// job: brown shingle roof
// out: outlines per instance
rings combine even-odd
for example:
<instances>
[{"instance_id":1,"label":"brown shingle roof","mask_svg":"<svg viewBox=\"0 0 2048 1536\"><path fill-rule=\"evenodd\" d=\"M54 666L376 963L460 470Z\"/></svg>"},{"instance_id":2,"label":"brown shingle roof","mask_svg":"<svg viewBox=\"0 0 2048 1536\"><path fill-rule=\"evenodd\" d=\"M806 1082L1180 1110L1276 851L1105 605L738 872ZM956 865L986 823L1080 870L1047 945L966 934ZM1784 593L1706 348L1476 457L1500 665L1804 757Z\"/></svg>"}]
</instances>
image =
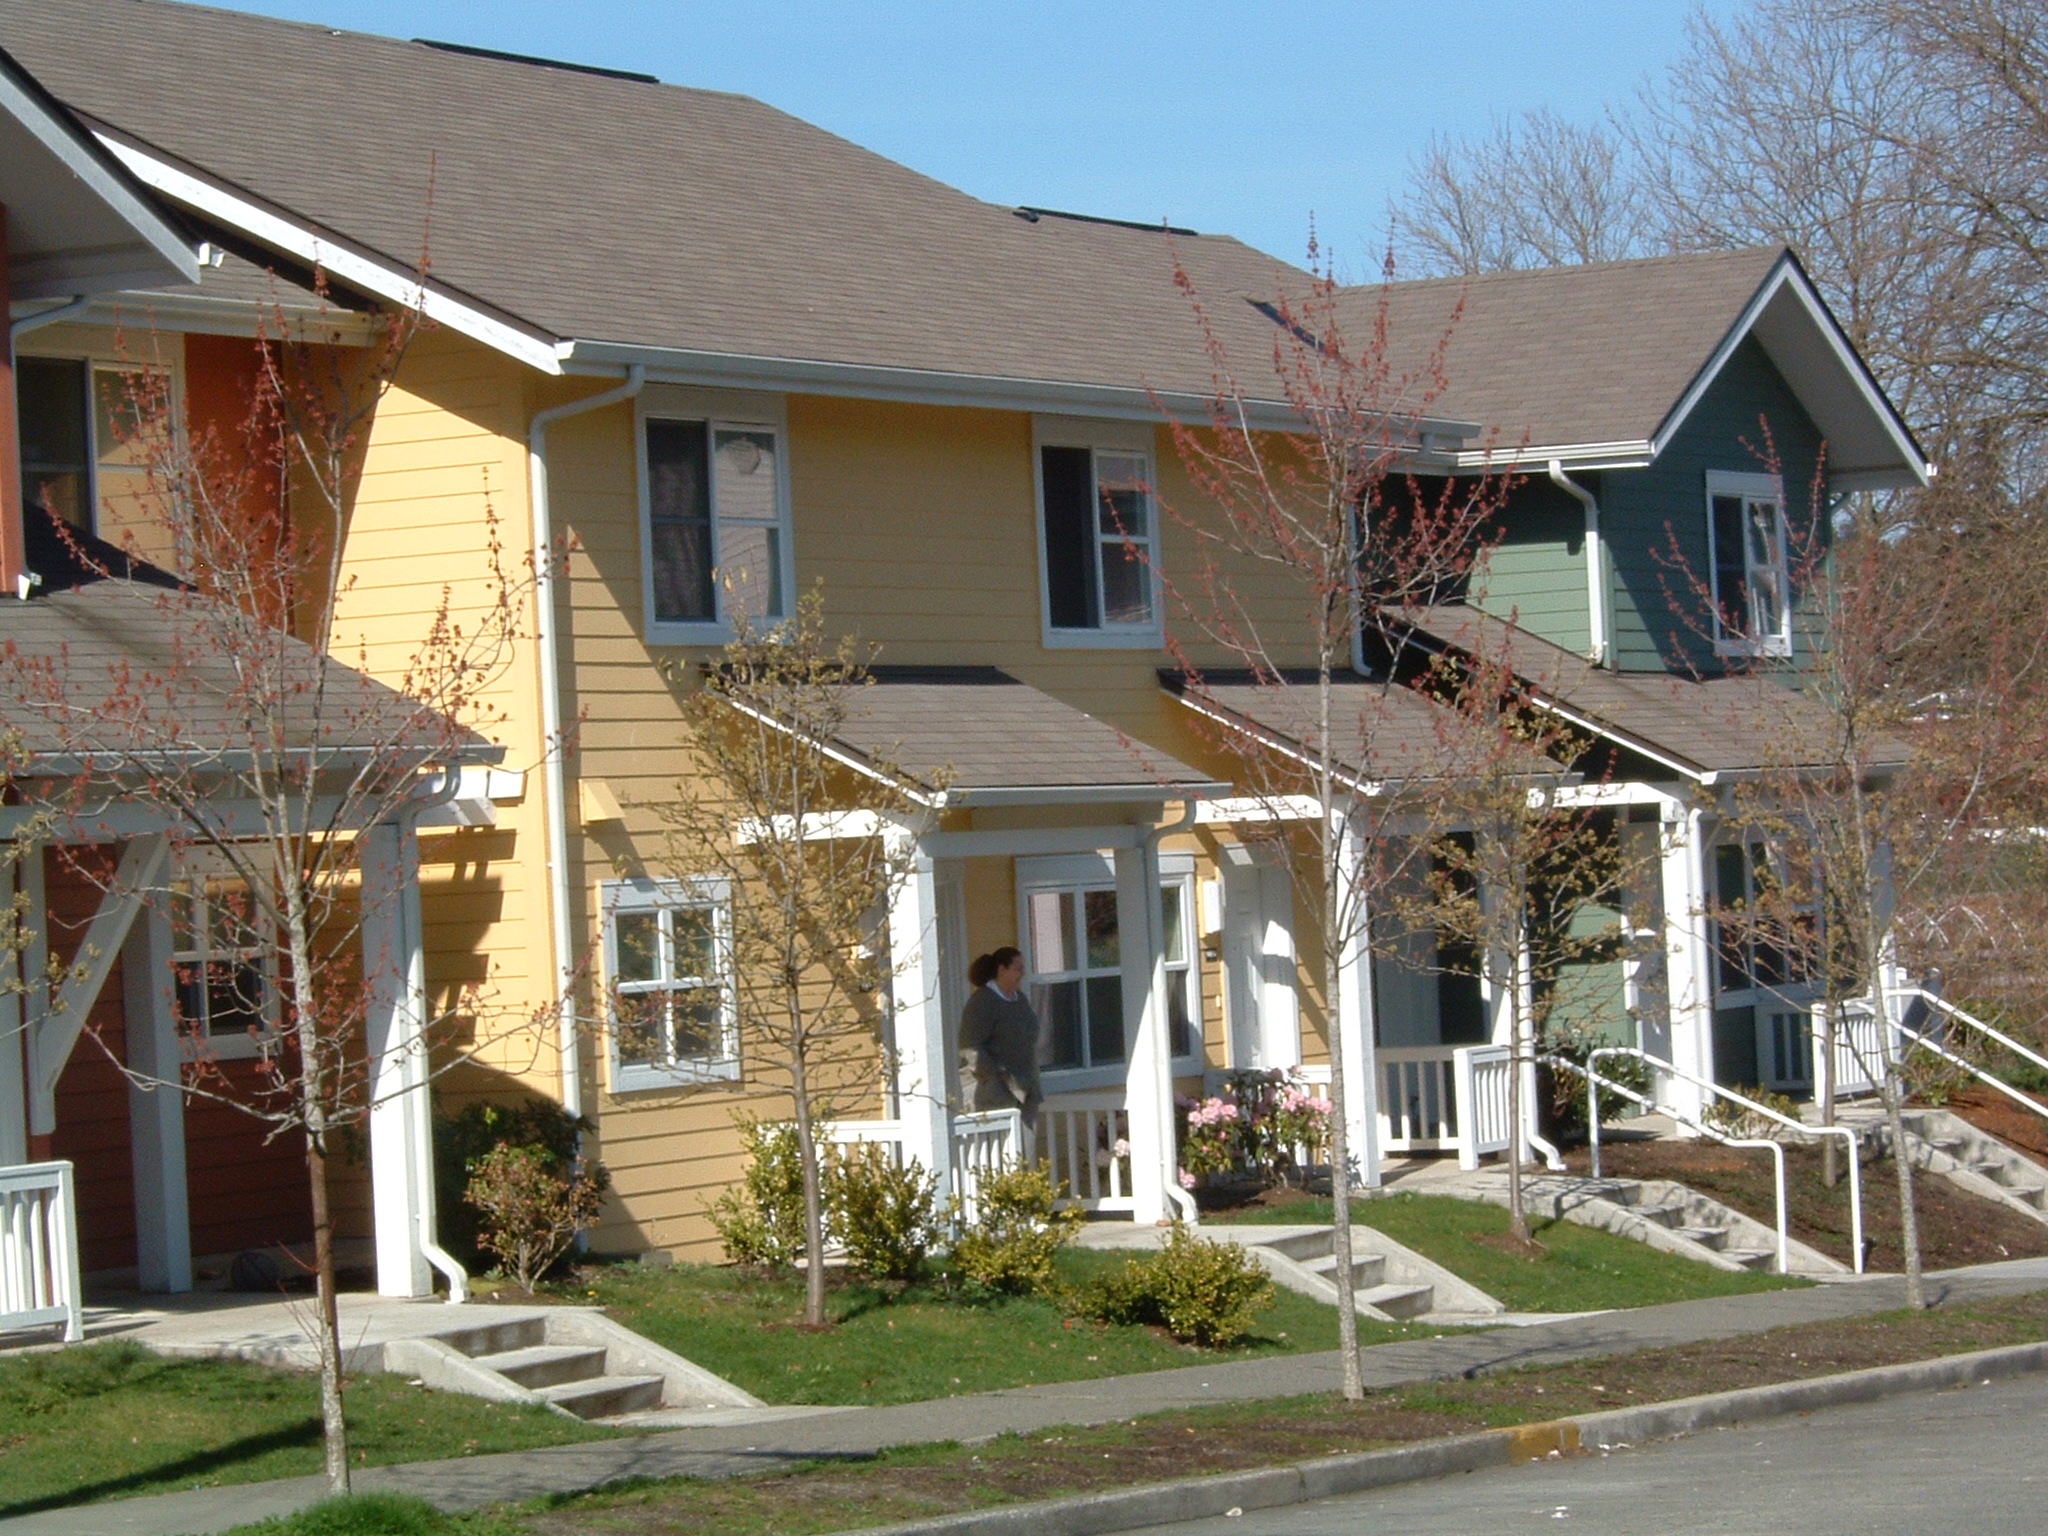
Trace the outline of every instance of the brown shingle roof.
<instances>
[{"instance_id":1,"label":"brown shingle roof","mask_svg":"<svg viewBox=\"0 0 2048 1536\"><path fill-rule=\"evenodd\" d=\"M1695 678L1659 673L1632 673L1604 669L1527 631L1464 606L1442 606L1407 615L1425 635L1470 654L1476 650L1511 668L1539 696L1619 744L1661 759L1692 776L1819 764L1830 761L1837 727L1824 705L1782 681L1755 674ZM1908 751L1901 743L1884 743L1878 759L1885 764L1904 763Z\"/></svg>"},{"instance_id":2,"label":"brown shingle roof","mask_svg":"<svg viewBox=\"0 0 2048 1536\"><path fill-rule=\"evenodd\" d=\"M16 772L70 774L81 757L116 775L142 771L142 758L158 753L191 761L201 773L212 755L229 767L263 740L245 710L256 695L275 704L284 747L291 752L316 748L333 759L411 751L425 760L497 761L503 751L473 733L441 723L422 705L340 662L329 662L321 679L310 646L279 636L277 687L252 690L237 682L234 660L223 651L219 629L199 614L205 598L125 580L103 579L22 601L0 602L0 718ZM317 678L325 691L316 707L309 694Z\"/></svg>"},{"instance_id":3,"label":"brown shingle roof","mask_svg":"<svg viewBox=\"0 0 2048 1536\"><path fill-rule=\"evenodd\" d=\"M979 792L1024 798L1032 790L1122 792L1169 797L1224 789L1208 775L1127 736L1111 725L989 667L906 668L876 667L873 684L856 690L837 746L866 762L888 762L926 785L944 782L949 797L972 802Z\"/></svg>"},{"instance_id":4,"label":"brown shingle roof","mask_svg":"<svg viewBox=\"0 0 2048 1536\"><path fill-rule=\"evenodd\" d=\"M1681 398L1785 252L1776 246L1539 270L1419 281L1347 290L1341 312L1350 341L1367 335L1383 290L1404 367L1419 368L1431 348L1448 333L1444 392L1431 414L1472 421L1497 434L1502 447L1648 441ZM1464 309L1449 323L1461 297Z\"/></svg>"}]
</instances>

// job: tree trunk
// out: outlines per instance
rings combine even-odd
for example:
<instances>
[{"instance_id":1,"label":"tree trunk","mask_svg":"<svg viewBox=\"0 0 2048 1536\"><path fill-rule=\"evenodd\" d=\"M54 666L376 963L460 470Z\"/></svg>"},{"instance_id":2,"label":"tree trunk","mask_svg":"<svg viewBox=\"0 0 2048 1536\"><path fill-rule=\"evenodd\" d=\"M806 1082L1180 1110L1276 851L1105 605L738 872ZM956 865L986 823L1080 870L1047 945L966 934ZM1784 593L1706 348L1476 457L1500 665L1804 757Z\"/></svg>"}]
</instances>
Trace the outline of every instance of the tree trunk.
<instances>
[{"instance_id":1,"label":"tree trunk","mask_svg":"<svg viewBox=\"0 0 2048 1536\"><path fill-rule=\"evenodd\" d=\"M331 1494L344 1495L350 1492L349 1458L345 1418L332 1227L324 1137L309 1130L307 1141L307 1163L314 1229L318 1315L318 1347L325 1472Z\"/></svg>"},{"instance_id":2,"label":"tree trunk","mask_svg":"<svg viewBox=\"0 0 2048 1536\"><path fill-rule=\"evenodd\" d=\"M1901 1063L1888 1064L1884 1089L1884 1099L1897 1177L1901 1220L1901 1240L1904 1257L1907 1305L1914 1309L1925 1309L1927 1302L1922 1271L1922 1261L1914 1194L1913 1173L1903 1118L1904 1087Z\"/></svg>"},{"instance_id":3,"label":"tree trunk","mask_svg":"<svg viewBox=\"0 0 2048 1536\"><path fill-rule=\"evenodd\" d=\"M802 1177L805 1217L806 1283L804 1322L818 1328L826 1324L824 1254L825 1246L822 1177L809 1096L804 1048L799 1037L791 1052L792 1091Z\"/></svg>"},{"instance_id":4,"label":"tree trunk","mask_svg":"<svg viewBox=\"0 0 2048 1536\"><path fill-rule=\"evenodd\" d=\"M1350 1201L1348 1127L1348 1104L1345 1088L1345 1049L1339 1019L1339 989L1342 964L1341 952L1326 966L1329 1009L1328 1047L1331 1072L1331 1122L1329 1139L1331 1171L1333 1280L1336 1289L1343 1396L1350 1401L1363 1400L1364 1388L1359 1350L1354 1292Z\"/></svg>"},{"instance_id":5,"label":"tree trunk","mask_svg":"<svg viewBox=\"0 0 2048 1536\"><path fill-rule=\"evenodd\" d=\"M1511 1237L1522 1244L1534 1241L1527 1214L1523 1180L1523 1164L1528 1154L1524 1129L1524 1089L1522 1073L1521 1029L1519 990L1517 986L1510 991L1510 1068L1509 1091L1510 1141L1508 1156L1508 1188Z\"/></svg>"},{"instance_id":6,"label":"tree trunk","mask_svg":"<svg viewBox=\"0 0 2048 1536\"><path fill-rule=\"evenodd\" d=\"M1814 1043L1820 1061L1819 1068L1821 1089L1818 1111L1822 1126L1834 1126L1836 1121L1835 1080L1835 1039L1838 1025L1835 1006L1830 1004L1822 1010L1823 1025L1821 1039ZM1822 1137L1822 1175L1825 1188L1834 1188L1844 1172L1839 1165L1839 1147L1832 1136Z\"/></svg>"}]
</instances>

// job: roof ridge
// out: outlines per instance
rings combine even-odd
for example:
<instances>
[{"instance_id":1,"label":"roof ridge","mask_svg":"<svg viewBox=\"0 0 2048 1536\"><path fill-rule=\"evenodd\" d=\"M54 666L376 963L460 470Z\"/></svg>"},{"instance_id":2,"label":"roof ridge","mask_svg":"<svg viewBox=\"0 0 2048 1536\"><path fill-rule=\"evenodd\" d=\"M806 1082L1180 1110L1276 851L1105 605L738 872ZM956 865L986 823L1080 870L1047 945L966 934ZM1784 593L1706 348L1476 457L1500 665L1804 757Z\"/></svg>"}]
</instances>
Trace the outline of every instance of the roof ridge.
<instances>
[{"instance_id":1,"label":"roof ridge","mask_svg":"<svg viewBox=\"0 0 2048 1536\"><path fill-rule=\"evenodd\" d=\"M1741 257L1761 257L1767 254L1773 262L1789 252L1789 246L1780 242L1693 251L1682 251L1601 261L1405 279L1397 277L1390 283L1376 282L1345 285L1340 291L1345 294L1365 294L1384 288L1410 292L1432 286L1491 286L1575 278L1589 274L1657 266L1729 261Z\"/></svg>"}]
</instances>

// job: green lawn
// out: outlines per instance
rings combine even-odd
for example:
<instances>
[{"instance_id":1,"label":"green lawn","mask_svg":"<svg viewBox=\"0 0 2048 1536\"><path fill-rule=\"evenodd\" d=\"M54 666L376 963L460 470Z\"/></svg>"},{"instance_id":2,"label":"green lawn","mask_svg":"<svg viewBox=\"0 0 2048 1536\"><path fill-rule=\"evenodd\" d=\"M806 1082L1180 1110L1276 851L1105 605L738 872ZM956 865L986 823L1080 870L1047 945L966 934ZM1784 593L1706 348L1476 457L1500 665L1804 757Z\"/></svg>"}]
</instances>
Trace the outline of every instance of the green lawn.
<instances>
[{"instance_id":1,"label":"green lawn","mask_svg":"<svg viewBox=\"0 0 2048 1536\"><path fill-rule=\"evenodd\" d=\"M1668 1254L1611 1233L1562 1221L1534 1223L1534 1235L1544 1252L1537 1258L1524 1257L1505 1247L1509 1213L1494 1205L1449 1197L1393 1194L1353 1203L1354 1219L1431 1259L1517 1311L1568 1312L1639 1307L1677 1301L1782 1288L1809 1282L1772 1275L1724 1271ZM1327 1223L1332 1218L1328 1199L1308 1199L1210 1216L1217 1223Z\"/></svg>"},{"instance_id":2,"label":"green lawn","mask_svg":"<svg viewBox=\"0 0 2048 1536\"><path fill-rule=\"evenodd\" d=\"M166 1359L129 1342L112 1342L0 1360L0 1519L60 1505L316 1473L322 1464L316 1378L234 1361ZM371 1465L514 1450L604 1437L611 1433L546 1410L426 1391L392 1375L367 1375L348 1385L346 1402L357 1465Z\"/></svg>"},{"instance_id":3,"label":"green lawn","mask_svg":"<svg viewBox=\"0 0 2048 1536\"><path fill-rule=\"evenodd\" d=\"M600 1303L619 1321L774 1404L886 1404L1042 1383L1180 1367L1202 1360L1328 1350L1336 1347L1335 1309L1283 1289L1249 1338L1229 1350L1199 1351L1144 1327L1110 1327L1067 1316L1051 1301L1035 1297L973 1300L938 1283L895 1295L861 1282L835 1286L828 1305L836 1326L821 1334L798 1328L802 1283L712 1266L624 1266L585 1273L574 1297ZM1124 1256L1069 1248L1059 1256L1061 1279L1073 1286ZM1369 1344L1439 1331L1360 1322L1360 1337Z\"/></svg>"}]
</instances>

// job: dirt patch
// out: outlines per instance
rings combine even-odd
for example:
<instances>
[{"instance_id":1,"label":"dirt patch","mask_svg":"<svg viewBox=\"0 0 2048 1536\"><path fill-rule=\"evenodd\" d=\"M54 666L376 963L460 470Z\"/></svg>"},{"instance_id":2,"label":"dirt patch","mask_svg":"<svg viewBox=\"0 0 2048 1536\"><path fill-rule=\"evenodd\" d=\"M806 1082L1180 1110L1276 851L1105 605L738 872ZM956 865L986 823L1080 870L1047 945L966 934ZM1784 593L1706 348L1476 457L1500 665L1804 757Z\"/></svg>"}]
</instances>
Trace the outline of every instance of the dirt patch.
<instances>
[{"instance_id":1,"label":"dirt patch","mask_svg":"<svg viewBox=\"0 0 2048 1536\"><path fill-rule=\"evenodd\" d=\"M1935 1269L2024 1257L2048 1256L2048 1226L1963 1190L1940 1176L1917 1173L1914 1185L1924 1267ZM1764 1150L1735 1149L1704 1142L1626 1141L1603 1145L1602 1170L1605 1175L1678 1181L1767 1225L1775 1224L1775 1194L1770 1155ZM1821 1180L1822 1153L1815 1147L1787 1147L1788 1224L1792 1237L1842 1262L1851 1262L1851 1225L1847 1179L1831 1190ZM1896 1272L1903 1268L1896 1169L1888 1157L1862 1165L1863 1211L1870 1269ZM1590 1162L1584 1148L1566 1156L1573 1170L1585 1172Z\"/></svg>"},{"instance_id":2,"label":"dirt patch","mask_svg":"<svg viewBox=\"0 0 2048 1536\"><path fill-rule=\"evenodd\" d=\"M2040 1164L2048 1167L2048 1118L2032 1113L1994 1089L1974 1083L1952 1095L1945 1107L1976 1128L1991 1135ZM2029 1093L2029 1098L2048 1106L2048 1099Z\"/></svg>"},{"instance_id":3,"label":"dirt patch","mask_svg":"<svg viewBox=\"0 0 2048 1536\"><path fill-rule=\"evenodd\" d=\"M1532 1239L1520 1239L1509 1233L1470 1233L1470 1241L1520 1259L1539 1259L1547 1255L1548 1251L1542 1242Z\"/></svg>"},{"instance_id":4,"label":"dirt patch","mask_svg":"<svg viewBox=\"0 0 2048 1536\"><path fill-rule=\"evenodd\" d=\"M1356 1406L1328 1396L1231 1405L1111 1425L1005 1437L978 1447L934 1447L887 1453L868 1461L724 1482L674 1482L571 1499L509 1517L510 1528L543 1536L593 1536L616 1532L663 1536L796 1536L1181 1477L1255 1468L1478 1430L2048 1338L2048 1296L2038 1295L1931 1312L1890 1314L1570 1365L1530 1369L1375 1393Z\"/></svg>"}]
</instances>

